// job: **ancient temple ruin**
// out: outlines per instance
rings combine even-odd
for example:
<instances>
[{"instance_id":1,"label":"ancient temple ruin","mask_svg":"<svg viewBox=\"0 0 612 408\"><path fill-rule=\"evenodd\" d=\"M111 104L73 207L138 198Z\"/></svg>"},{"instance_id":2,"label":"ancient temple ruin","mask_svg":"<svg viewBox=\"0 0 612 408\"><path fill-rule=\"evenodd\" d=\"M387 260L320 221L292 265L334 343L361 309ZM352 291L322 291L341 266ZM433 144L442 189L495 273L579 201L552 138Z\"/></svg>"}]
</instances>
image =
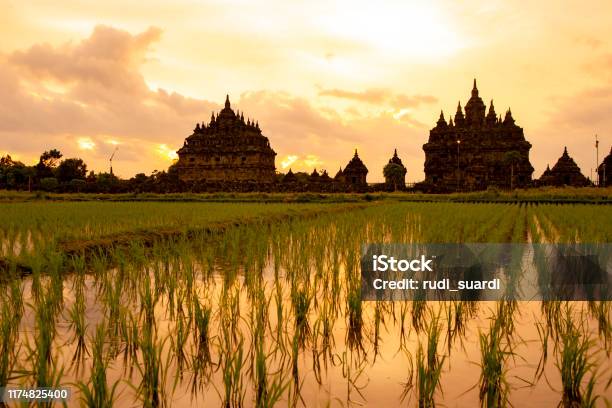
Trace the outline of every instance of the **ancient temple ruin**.
<instances>
[{"instance_id":1,"label":"ancient temple ruin","mask_svg":"<svg viewBox=\"0 0 612 408\"><path fill-rule=\"evenodd\" d=\"M609 155L605 157L601 164L599 165L597 170L598 174L598 178L599 186L604 187L612 186L612 147L611 147Z\"/></svg>"},{"instance_id":2,"label":"ancient temple ruin","mask_svg":"<svg viewBox=\"0 0 612 408\"><path fill-rule=\"evenodd\" d=\"M341 180L343 183L356 189L364 188L367 187L367 183L366 178L368 172L367 168L358 155L357 148L355 151L353 158L349 161L344 170L341 171Z\"/></svg>"},{"instance_id":3,"label":"ancient temple ruin","mask_svg":"<svg viewBox=\"0 0 612 408\"><path fill-rule=\"evenodd\" d=\"M233 112L227 95L224 108L217 115L213 113L209 123L197 124L192 134L186 138L183 146L177 151L179 158L176 166L181 181L189 183L207 183L221 186L234 183L251 183L257 185L266 185L275 182L275 151L271 148L268 138L263 135L258 123L250 119L245 120L244 114Z\"/></svg>"},{"instance_id":4,"label":"ancient temple ruin","mask_svg":"<svg viewBox=\"0 0 612 408\"><path fill-rule=\"evenodd\" d=\"M577 187L590 185L590 181L582 174L580 169L573 159L569 155L566 146L562 155L551 169L547 166L547 168L538 181L538 185L545 186L573 186Z\"/></svg>"},{"instance_id":5,"label":"ancient temple ruin","mask_svg":"<svg viewBox=\"0 0 612 408\"><path fill-rule=\"evenodd\" d=\"M504 188L526 187L531 184L533 168L529 160L530 143L525 140L522 128L516 125L510 109L507 110L503 119L501 115L497 116L492 100L488 112L474 81L471 97L465 107L465 115L460 102L455 116L447 122L442 111L435 127L431 129L428 142L422 146L426 157L424 166L425 182L421 184L424 189L441 192L448 191L462 191L481 190L493 186Z\"/></svg>"}]
</instances>

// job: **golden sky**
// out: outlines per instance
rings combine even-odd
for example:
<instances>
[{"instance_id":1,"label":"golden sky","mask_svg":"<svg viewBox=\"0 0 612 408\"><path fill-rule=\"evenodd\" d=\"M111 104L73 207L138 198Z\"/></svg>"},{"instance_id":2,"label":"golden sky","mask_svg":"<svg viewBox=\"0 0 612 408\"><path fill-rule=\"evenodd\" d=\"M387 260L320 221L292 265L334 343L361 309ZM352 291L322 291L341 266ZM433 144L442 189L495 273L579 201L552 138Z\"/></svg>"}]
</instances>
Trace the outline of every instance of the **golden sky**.
<instances>
[{"instance_id":1,"label":"golden sky","mask_svg":"<svg viewBox=\"0 0 612 408\"><path fill-rule=\"evenodd\" d=\"M407 181L423 180L423 146L442 109L448 115L469 98L473 77L477 78L481 96L487 105L493 98L498 114L511 107L514 117L533 146L530 156L538 178L548 162L552 166L566 146L587 177L595 166L594 134L600 138L600 159L609 152L612 141L612 2L608 1L382 1L147 0L143 2L72 0L0 0L0 155L5 153L31 164L44 149L59 148L66 157L82 157L94 171L107 171L109 154L118 147L112 168L123 177L167 167L197 121L209 120L212 110L220 109L228 92L233 106L256 120L278 154L275 164L280 171L326 169L333 174L350 159L356 147L369 170L368 182L381 181L382 168L396 148L408 170Z\"/></svg>"}]
</instances>

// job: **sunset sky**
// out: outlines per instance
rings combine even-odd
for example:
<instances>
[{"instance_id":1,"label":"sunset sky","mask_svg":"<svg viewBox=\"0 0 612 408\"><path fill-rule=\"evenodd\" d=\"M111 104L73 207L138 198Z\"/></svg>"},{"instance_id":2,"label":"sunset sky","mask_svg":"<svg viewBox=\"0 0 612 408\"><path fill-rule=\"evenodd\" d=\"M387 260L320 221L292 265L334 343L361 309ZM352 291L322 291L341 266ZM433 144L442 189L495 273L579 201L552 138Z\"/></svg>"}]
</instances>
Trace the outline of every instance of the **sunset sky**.
<instances>
[{"instance_id":1,"label":"sunset sky","mask_svg":"<svg viewBox=\"0 0 612 408\"><path fill-rule=\"evenodd\" d=\"M369 170L368 182L382 181L382 168L396 148L408 170L407 181L423 180L423 146L441 111L454 114L459 99L463 106L469 96L474 76L487 107L492 98L499 114L511 106L514 117L533 146L530 157L535 168L534 177L539 177L548 162L552 167L566 146L587 177L595 166L594 135L600 135L600 159L609 153L612 137L612 1L357 1L149 0L145 2L66 0L0 1L0 156L7 153L28 164L34 163L42 151L58 147L66 157L82 157L94 171L108 171L108 159L115 147L119 148L112 168L121 176L166 169L197 121L207 121L229 93L233 106L257 121L278 155L275 163L279 171L327 169L332 175L350 159L356 147Z\"/></svg>"}]
</instances>

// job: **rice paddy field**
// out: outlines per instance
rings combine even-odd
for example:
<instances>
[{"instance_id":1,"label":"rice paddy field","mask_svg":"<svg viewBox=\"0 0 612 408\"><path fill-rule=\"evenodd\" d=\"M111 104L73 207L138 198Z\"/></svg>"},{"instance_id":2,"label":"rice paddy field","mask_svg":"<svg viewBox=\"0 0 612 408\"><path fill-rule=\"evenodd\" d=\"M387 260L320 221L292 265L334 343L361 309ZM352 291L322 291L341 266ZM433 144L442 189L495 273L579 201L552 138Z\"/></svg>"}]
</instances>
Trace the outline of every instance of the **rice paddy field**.
<instances>
[{"instance_id":1,"label":"rice paddy field","mask_svg":"<svg viewBox=\"0 0 612 408\"><path fill-rule=\"evenodd\" d=\"M612 335L610 302L513 301L361 302L360 251L363 243L508 243L612 243L611 205L566 204L493 204L392 202L349 204L289 204L178 202L38 202L0 203L0 385L67 386L74 392L67 406L124 407L260 407L283 406L299 407L358 406L387 407L506 407L605 407L612 403Z\"/></svg>"}]
</instances>

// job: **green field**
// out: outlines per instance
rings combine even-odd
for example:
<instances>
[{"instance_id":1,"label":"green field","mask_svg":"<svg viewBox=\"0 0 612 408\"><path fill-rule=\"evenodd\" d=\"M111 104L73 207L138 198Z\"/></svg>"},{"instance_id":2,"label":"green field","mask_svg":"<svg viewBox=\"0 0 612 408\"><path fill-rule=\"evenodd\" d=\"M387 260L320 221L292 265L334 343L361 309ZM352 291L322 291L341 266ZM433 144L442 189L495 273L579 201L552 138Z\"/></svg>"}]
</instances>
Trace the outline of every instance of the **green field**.
<instances>
[{"instance_id":1,"label":"green field","mask_svg":"<svg viewBox=\"0 0 612 408\"><path fill-rule=\"evenodd\" d=\"M541 187L543 188L519 189L508 191L493 189L468 193L436 194L424 194L417 191L388 193L389 192L355 193L266 193L262 192L254 193L178 193L164 194L142 193L106 194L80 194L70 193L64 194L37 192L33 193L14 191L0 191L0 202L47 201L167 201L226 202L270 202L289 203L312 202L329 203L375 201L418 201L451 202L530 202L591 203L595 204L612 203L612 187L605 188L585 187L576 188L570 187L559 188L553 187Z\"/></svg>"},{"instance_id":2,"label":"green field","mask_svg":"<svg viewBox=\"0 0 612 408\"><path fill-rule=\"evenodd\" d=\"M61 254L67 245L72 248L84 244L104 244L127 240L131 243L160 235L175 235L193 231L198 232L210 227L222 228L229 225L263 221L289 217L314 215L318 213L337 209L324 204L239 203L163 202L102 202L94 201L82 202L78 201L56 202L33 201L0 203L0 259L11 260L18 260L23 263L34 263L42 257ZM341 210L346 204L337 207Z\"/></svg>"},{"instance_id":3,"label":"green field","mask_svg":"<svg viewBox=\"0 0 612 408\"><path fill-rule=\"evenodd\" d=\"M76 390L69 406L317 406L507 406L601 406L610 393L612 337L610 302L483 302L479 301L413 302L360 302L360 259L362 243L545 242L612 242L611 205L399 202L387 199L364 204L226 203L194 202L17 202L0 204L0 237L3 258L26 263L32 268L29 277L5 280L0 293L0 384L67 385ZM91 242L87 253L65 251L69 242ZM121 245L106 245L116 239Z\"/></svg>"}]
</instances>

